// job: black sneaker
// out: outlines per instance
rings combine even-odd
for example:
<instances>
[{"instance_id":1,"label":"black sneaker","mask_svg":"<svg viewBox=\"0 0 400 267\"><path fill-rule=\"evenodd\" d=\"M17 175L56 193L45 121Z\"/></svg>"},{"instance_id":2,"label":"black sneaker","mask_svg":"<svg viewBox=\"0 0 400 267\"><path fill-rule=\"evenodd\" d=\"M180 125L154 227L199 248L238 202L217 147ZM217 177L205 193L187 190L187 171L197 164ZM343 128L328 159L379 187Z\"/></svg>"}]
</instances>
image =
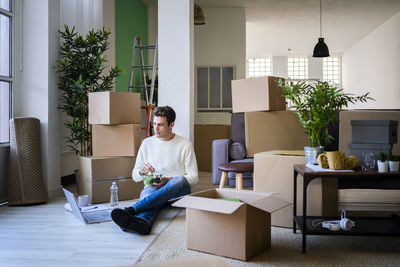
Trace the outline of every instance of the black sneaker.
<instances>
[{"instance_id":1,"label":"black sneaker","mask_svg":"<svg viewBox=\"0 0 400 267\"><path fill-rule=\"evenodd\" d=\"M131 206L129 207L125 207L124 210L131 214L133 216L137 215L136 214L136 213L135 209Z\"/></svg>"},{"instance_id":2,"label":"black sneaker","mask_svg":"<svg viewBox=\"0 0 400 267\"><path fill-rule=\"evenodd\" d=\"M149 234L151 232L151 228L150 224L145 221L144 220L133 215L129 212L125 210L117 208L112 211L111 216L112 220L124 231L132 232L132 231L140 234L145 235Z\"/></svg>"}]
</instances>

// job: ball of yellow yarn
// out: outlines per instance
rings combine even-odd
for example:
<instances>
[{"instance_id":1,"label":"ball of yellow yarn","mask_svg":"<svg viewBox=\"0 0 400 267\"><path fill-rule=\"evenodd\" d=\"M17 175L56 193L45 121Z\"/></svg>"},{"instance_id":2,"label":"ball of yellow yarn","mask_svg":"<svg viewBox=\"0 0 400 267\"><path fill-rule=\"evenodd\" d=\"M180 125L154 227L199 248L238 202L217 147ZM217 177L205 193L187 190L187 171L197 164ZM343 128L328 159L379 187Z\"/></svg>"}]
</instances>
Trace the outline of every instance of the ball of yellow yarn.
<instances>
[{"instance_id":1,"label":"ball of yellow yarn","mask_svg":"<svg viewBox=\"0 0 400 267\"><path fill-rule=\"evenodd\" d=\"M345 163L345 169L348 169L349 170L357 168L359 165L359 159L355 156L354 155L350 155L350 156L346 158Z\"/></svg>"},{"instance_id":2,"label":"ball of yellow yarn","mask_svg":"<svg viewBox=\"0 0 400 267\"><path fill-rule=\"evenodd\" d=\"M325 168L329 168L328 161L327 157L325 153L321 153L321 155L320 153L317 159L317 163L318 163L320 167Z\"/></svg>"}]
</instances>

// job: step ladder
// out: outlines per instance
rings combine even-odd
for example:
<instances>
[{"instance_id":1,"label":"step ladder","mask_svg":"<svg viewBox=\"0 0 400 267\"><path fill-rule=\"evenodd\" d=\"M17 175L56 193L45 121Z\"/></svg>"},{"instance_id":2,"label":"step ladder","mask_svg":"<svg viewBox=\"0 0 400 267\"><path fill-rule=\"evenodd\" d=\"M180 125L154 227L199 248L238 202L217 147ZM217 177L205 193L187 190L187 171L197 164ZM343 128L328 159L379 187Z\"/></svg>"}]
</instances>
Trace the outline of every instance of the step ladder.
<instances>
[{"instance_id":1,"label":"step ladder","mask_svg":"<svg viewBox=\"0 0 400 267\"><path fill-rule=\"evenodd\" d=\"M157 60L158 42L158 37L156 37L155 45L143 45L139 36L138 35L134 37L133 47L131 65L129 80L128 92L130 92L135 88L144 88L146 106L141 106L141 108L146 110L146 126L141 128L145 131L145 137L147 138L153 134L152 129L151 123L154 106L153 102L155 81L157 68L156 64ZM154 49L153 65L145 65L143 54L143 50L150 50ZM141 76L142 81L140 81L140 85L133 85L134 73L137 71L141 71L142 75ZM146 75L146 71L152 71L151 85L147 84ZM136 52L138 50L139 54L140 64L139 65L135 65Z\"/></svg>"}]
</instances>

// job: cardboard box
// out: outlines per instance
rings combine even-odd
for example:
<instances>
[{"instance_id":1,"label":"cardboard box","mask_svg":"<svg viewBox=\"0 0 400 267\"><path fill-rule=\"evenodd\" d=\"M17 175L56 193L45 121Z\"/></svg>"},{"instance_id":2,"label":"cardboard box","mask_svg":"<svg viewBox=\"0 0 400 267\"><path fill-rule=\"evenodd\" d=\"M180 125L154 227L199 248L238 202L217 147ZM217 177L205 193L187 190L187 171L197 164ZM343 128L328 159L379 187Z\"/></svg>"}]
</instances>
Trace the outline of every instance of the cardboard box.
<instances>
[{"instance_id":1,"label":"cardboard box","mask_svg":"<svg viewBox=\"0 0 400 267\"><path fill-rule=\"evenodd\" d=\"M271 224L275 226L293 228L293 183L294 179L293 174L293 164L305 164L305 156L276 155L277 151L270 151L258 153L254 155L254 174L253 179L255 191L272 192L278 192L280 198L291 203L290 205L272 214L271 219ZM337 213L337 181L334 179L315 179L309 184L307 193L308 197L307 206L307 215L314 216L335 216ZM297 214L302 214L303 206L303 195L302 191L303 177L299 175L297 178Z\"/></svg>"},{"instance_id":2,"label":"cardboard box","mask_svg":"<svg viewBox=\"0 0 400 267\"><path fill-rule=\"evenodd\" d=\"M92 125L92 134L93 156L99 157L104 156L127 156L129 157L136 156L141 143L141 128L140 124L130 124L108 125L99 125L95 124L97 125Z\"/></svg>"},{"instance_id":3,"label":"cardboard box","mask_svg":"<svg viewBox=\"0 0 400 267\"><path fill-rule=\"evenodd\" d=\"M273 196L273 193L256 192L248 190L218 189L212 189L192 194L181 199L174 203L173 206L182 207L186 208L186 216L187 248L222 256L243 260L247 260L271 247L271 228L270 213L285 207L289 203ZM240 202L231 201L218 199L219 198L239 198Z\"/></svg>"},{"instance_id":4,"label":"cardboard box","mask_svg":"<svg viewBox=\"0 0 400 267\"><path fill-rule=\"evenodd\" d=\"M259 111L286 110L286 105L285 98L282 96L283 92L282 88L278 86L278 80L284 78L269 76L261 77L237 80L232 80L232 103L233 113Z\"/></svg>"},{"instance_id":5,"label":"cardboard box","mask_svg":"<svg viewBox=\"0 0 400 267\"><path fill-rule=\"evenodd\" d=\"M339 150L349 155L350 151L349 146L352 141L352 133L351 120L391 120L400 121L400 110L347 110L345 111L341 111L339 115ZM394 154L400 154L400 142L397 142L397 144L394 144L392 152Z\"/></svg>"},{"instance_id":6,"label":"cardboard box","mask_svg":"<svg viewBox=\"0 0 400 267\"><path fill-rule=\"evenodd\" d=\"M93 92L88 94L88 101L89 117L88 115L89 124L104 124L108 125L113 124L141 124L141 106L140 93L117 92L109 91L103 92Z\"/></svg>"},{"instance_id":7,"label":"cardboard box","mask_svg":"<svg viewBox=\"0 0 400 267\"><path fill-rule=\"evenodd\" d=\"M230 125L194 125L194 148L198 165L199 171L207 171L211 172L212 168L211 169L212 145L212 141L218 139L230 139Z\"/></svg>"},{"instance_id":8,"label":"cardboard box","mask_svg":"<svg viewBox=\"0 0 400 267\"><path fill-rule=\"evenodd\" d=\"M135 163L135 157L80 157L79 162L79 182L78 186L80 195L89 195L89 202L93 204L98 203L110 202L110 189L112 182L116 181L118 188L118 196L119 200L127 200L139 198L141 190L145 187L142 182L136 182L130 177Z\"/></svg>"},{"instance_id":9,"label":"cardboard box","mask_svg":"<svg viewBox=\"0 0 400 267\"><path fill-rule=\"evenodd\" d=\"M246 149L247 157L253 157L255 153L280 149L281 150L302 150L304 147L309 145L309 140L302 127L296 114L292 111L272 111L268 112L245 112L245 127Z\"/></svg>"}]
</instances>

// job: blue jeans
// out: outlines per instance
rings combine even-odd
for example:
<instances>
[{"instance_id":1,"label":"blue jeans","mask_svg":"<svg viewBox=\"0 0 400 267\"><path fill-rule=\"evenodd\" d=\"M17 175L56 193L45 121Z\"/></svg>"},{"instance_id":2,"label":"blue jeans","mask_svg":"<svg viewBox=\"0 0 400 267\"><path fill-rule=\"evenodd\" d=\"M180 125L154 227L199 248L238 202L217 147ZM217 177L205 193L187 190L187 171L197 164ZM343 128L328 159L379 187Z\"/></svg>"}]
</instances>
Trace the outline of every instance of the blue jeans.
<instances>
[{"instance_id":1,"label":"blue jeans","mask_svg":"<svg viewBox=\"0 0 400 267\"><path fill-rule=\"evenodd\" d=\"M146 221L152 226L159 210L168 204L168 200L192 193L191 192L190 184L189 184L184 176L175 176L162 187L163 188L157 189L150 186L146 186L142 191L140 195L140 200L131 206L135 209L136 216Z\"/></svg>"}]
</instances>

